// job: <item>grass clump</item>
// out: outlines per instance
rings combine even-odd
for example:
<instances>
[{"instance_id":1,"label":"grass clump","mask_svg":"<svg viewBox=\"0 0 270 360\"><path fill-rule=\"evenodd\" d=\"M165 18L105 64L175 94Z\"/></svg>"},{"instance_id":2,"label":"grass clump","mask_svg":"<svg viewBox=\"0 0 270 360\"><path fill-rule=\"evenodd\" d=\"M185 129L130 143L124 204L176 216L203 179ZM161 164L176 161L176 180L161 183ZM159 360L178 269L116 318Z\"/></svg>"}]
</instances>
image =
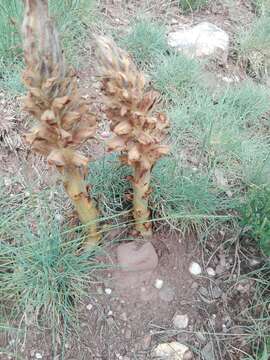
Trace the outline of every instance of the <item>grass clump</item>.
<instances>
[{"instance_id":1,"label":"grass clump","mask_svg":"<svg viewBox=\"0 0 270 360\"><path fill-rule=\"evenodd\" d=\"M190 93L181 103L177 103L169 109L169 115L174 129L171 134L171 140L173 144L174 152L179 153L179 149L185 149L187 163L203 167L208 171L213 167L217 167L223 171L228 183L232 186L242 186L241 184L264 181L269 169L269 155L270 149L267 134L265 130L268 126L267 120L263 117L269 110L269 93L266 88L248 82L239 88L232 87L225 91L223 95L214 98L206 91L197 89Z\"/></svg>"},{"instance_id":2,"label":"grass clump","mask_svg":"<svg viewBox=\"0 0 270 360\"><path fill-rule=\"evenodd\" d=\"M270 190L268 186L255 186L250 188L245 197L243 204L241 204L240 208L241 224L243 228L245 235L250 237L256 241L261 249L265 255L270 256Z\"/></svg>"},{"instance_id":3,"label":"grass clump","mask_svg":"<svg viewBox=\"0 0 270 360\"><path fill-rule=\"evenodd\" d=\"M204 7L209 4L209 0L178 0L178 3L181 9L185 12L187 12L199 10L203 8Z\"/></svg>"},{"instance_id":4,"label":"grass clump","mask_svg":"<svg viewBox=\"0 0 270 360\"><path fill-rule=\"evenodd\" d=\"M127 208L127 200L124 195L128 194L131 190L130 184L127 177L131 175L129 167L121 164L116 154L111 154L107 156L90 163L90 168L91 170L87 179L87 182L91 184L91 194L98 201L98 206L103 216L105 217L117 214Z\"/></svg>"},{"instance_id":5,"label":"grass clump","mask_svg":"<svg viewBox=\"0 0 270 360\"><path fill-rule=\"evenodd\" d=\"M167 44L166 35L166 30L164 25L143 18L133 22L131 29L128 35L120 41L121 45L126 48L128 52L132 55L135 61L138 66L143 67L149 65L157 60L160 56L165 54L168 48Z\"/></svg>"},{"instance_id":6,"label":"grass clump","mask_svg":"<svg viewBox=\"0 0 270 360\"><path fill-rule=\"evenodd\" d=\"M269 0L252 0L252 4L257 14L262 15L270 14L270 4Z\"/></svg>"},{"instance_id":7,"label":"grass clump","mask_svg":"<svg viewBox=\"0 0 270 360\"><path fill-rule=\"evenodd\" d=\"M0 86L5 89L9 90L13 93L20 93L23 89L20 80L20 73L23 66L23 55L21 45L21 24L23 16L23 2L20 0L2 0L0 6L0 65ZM76 66L79 60L78 55L87 36L87 26L92 22L95 4L93 0L49 0L50 13L54 18L58 27L66 56L69 62Z\"/></svg>"},{"instance_id":8,"label":"grass clump","mask_svg":"<svg viewBox=\"0 0 270 360\"><path fill-rule=\"evenodd\" d=\"M240 59L249 74L254 77L259 78L264 78L268 76L270 65L270 15L262 16L253 23L249 31L243 31L239 34L238 39L238 50Z\"/></svg>"},{"instance_id":9,"label":"grass clump","mask_svg":"<svg viewBox=\"0 0 270 360\"><path fill-rule=\"evenodd\" d=\"M200 77L201 73L201 67L198 61L189 58L182 54L176 54L176 53L169 56L165 56L160 59L160 62L156 66L152 73L153 80L155 88L169 100L176 101L183 98L183 96L195 86L199 84Z\"/></svg>"},{"instance_id":10,"label":"grass clump","mask_svg":"<svg viewBox=\"0 0 270 360\"><path fill-rule=\"evenodd\" d=\"M160 217L166 220L174 228L184 232L191 228L197 232L206 231L207 226L219 221L221 222L230 218L229 214L223 215L229 210L229 204L224 195L222 190L215 186L208 174L200 171L198 169L181 166L179 158L165 158L158 163L154 169L153 174L153 192L151 196L152 211L155 213L157 218Z\"/></svg>"},{"instance_id":11,"label":"grass clump","mask_svg":"<svg viewBox=\"0 0 270 360\"><path fill-rule=\"evenodd\" d=\"M81 241L74 231L64 231L54 213L50 211L44 199L39 199L32 211L32 216L23 217L16 224L17 229L15 238L11 241L2 243L0 252L1 274L0 286L1 290L1 299L6 306L6 312L10 320L19 319L22 329L30 325L50 329L52 336L52 342L57 334L65 332L69 328L76 325L76 305L87 297L87 289L94 271L101 267L94 259L95 251L86 251L79 255ZM28 319L25 324L23 319ZM14 224L10 220L10 225Z\"/></svg>"}]
</instances>

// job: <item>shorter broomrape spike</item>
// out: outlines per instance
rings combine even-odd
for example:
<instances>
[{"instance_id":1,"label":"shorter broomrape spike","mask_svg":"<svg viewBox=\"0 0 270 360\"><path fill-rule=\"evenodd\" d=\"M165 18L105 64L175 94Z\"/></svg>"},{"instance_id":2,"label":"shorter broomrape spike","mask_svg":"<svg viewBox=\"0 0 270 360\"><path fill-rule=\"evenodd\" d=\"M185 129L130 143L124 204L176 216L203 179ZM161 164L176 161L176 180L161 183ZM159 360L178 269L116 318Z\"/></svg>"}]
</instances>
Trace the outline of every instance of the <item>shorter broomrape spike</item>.
<instances>
[{"instance_id":1,"label":"shorter broomrape spike","mask_svg":"<svg viewBox=\"0 0 270 360\"><path fill-rule=\"evenodd\" d=\"M151 171L154 165L159 158L169 153L169 147L161 144L165 136L169 124L166 115L161 113L152 114L151 111L155 103L159 97L158 93L154 91L145 92L145 80L143 74L139 72L127 53L117 47L113 41L104 37L100 37L97 42L98 46L97 51L100 75L102 78L102 88L107 116L111 123L111 128L115 136L107 142L109 151L120 151L122 163L129 164L133 169L133 175L131 181L133 188L133 214L135 222L135 226L138 233L145 238L152 235L152 228L150 220L150 212L148 206L150 190Z\"/></svg>"},{"instance_id":2,"label":"shorter broomrape spike","mask_svg":"<svg viewBox=\"0 0 270 360\"><path fill-rule=\"evenodd\" d=\"M48 162L56 167L61 175L65 189L75 207L81 222L87 226L87 237L85 247L92 246L98 243L100 238L96 225L98 214L93 200L89 198L85 181L88 159L81 155L77 150L83 142L96 135L96 118L88 110L86 105L78 94L76 78L74 72L66 67L55 26L48 15L48 0L25 0L25 12L22 30L24 42L24 52L26 67L23 77L24 82L29 91L24 101L25 109L38 120L38 124L25 136L26 140L31 146L33 150L47 157Z\"/></svg>"}]
</instances>

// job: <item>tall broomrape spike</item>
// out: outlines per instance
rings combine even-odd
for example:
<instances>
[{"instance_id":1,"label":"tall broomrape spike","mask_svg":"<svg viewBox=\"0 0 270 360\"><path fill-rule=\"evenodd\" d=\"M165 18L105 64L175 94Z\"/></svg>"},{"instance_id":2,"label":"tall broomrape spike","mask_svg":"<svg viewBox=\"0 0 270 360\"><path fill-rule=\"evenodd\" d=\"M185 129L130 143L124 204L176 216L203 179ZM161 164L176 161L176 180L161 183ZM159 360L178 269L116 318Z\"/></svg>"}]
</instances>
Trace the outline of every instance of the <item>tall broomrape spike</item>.
<instances>
[{"instance_id":1,"label":"tall broomrape spike","mask_svg":"<svg viewBox=\"0 0 270 360\"><path fill-rule=\"evenodd\" d=\"M24 109L34 116L38 121L37 125L31 129L30 133L26 135L26 140L31 146L33 150L47 157L48 162L57 168L62 177L65 189L73 203L80 219L83 224L88 224L86 246L91 246L97 243L100 237L97 231L96 224L98 214L93 201L89 198L86 185L84 181L88 160L76 150L81 144L96 134L96 117L88 111L87 106L78 94L76 78L74 72L69 68L65 64L57 32L53 23L48 14L48 0L25 0L25 12L22 30L24 42L24 52L26 68L23 74L23 79L29 93L24 99Z\"/></svg>"},{"instance_id":2,"label":"tall broomrape spike","mask_svg":"<svg viewBox=\"0 0 270 360\"><path fill-rule=\"evenodd\" d=\"M121 161L133 167L133 175L132 179L133 191L133 214L137 232L144 237L152 236L152 229L151 222L149 222L150 212L148 208L148 201L151 190L150 185L151 171L156 161L161 157L169 153L169 146L160 144L166 135L166 129L170 126L166 117L163 113L152 114L152 108L160 95L154 91L145 92L145 78L138 70L127 54L123 50L118 48L112 40L102 37L98 38L98 48L97 52L99 65L100 74L102 78L102 90L105 96L106 114L111 123L111 129L114 133L114 137L108 142L108 147L110 151L121 151Z\"/></svg>"}]
</instances>

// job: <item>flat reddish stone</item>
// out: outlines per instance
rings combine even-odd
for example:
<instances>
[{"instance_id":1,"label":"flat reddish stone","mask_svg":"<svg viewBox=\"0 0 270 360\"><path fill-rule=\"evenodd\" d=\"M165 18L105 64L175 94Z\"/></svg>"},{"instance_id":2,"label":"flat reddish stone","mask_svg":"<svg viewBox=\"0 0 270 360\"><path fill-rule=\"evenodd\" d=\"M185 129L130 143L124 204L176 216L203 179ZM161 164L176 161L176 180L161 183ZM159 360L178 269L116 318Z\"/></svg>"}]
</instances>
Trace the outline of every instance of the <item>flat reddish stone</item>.
<instances>
[{"instance_id":1,"label":"flat reddish stone","mask_svg":"<svg viewBox=\"0 0 270 360\"><path fill-rule=\"evenodd\" d=\"M153 270L157 267L158 263L158 257L154 248L151 242L147 242L142 245L134 242L132 242L125 244L121 244L117 249L117 253L118 263L122 271L132 272L143 271L149 271Z\"/></svg>"}]
</instances>

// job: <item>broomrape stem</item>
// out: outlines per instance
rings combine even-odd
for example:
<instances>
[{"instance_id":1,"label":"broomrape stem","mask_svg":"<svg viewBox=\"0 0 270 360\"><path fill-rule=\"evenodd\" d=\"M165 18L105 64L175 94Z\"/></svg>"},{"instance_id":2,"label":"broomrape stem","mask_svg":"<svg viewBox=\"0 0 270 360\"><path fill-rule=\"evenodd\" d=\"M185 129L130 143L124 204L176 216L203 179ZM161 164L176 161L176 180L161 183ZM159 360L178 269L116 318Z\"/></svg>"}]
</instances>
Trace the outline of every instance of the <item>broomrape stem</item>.
<instances>
[{"instance_id":1,"label":"broomrape stem","mask_svg":"<svg viewBox=\"0 0 270 360\"><path fill-rule=\"evenodd\" d=\"M100 240L100 235L97 230L97 226L96 222L98 217L98 212L95 206L94 200L89 197L83 175L82 175L80 170L74 166L65 166L63 174L63 179L64 187L74 206L78 214L80 220L82 224L87 225L87 237L84 243L84 247L88 248L93 246L97 244Z\"/></svg>"},{"instance_id":2,"label":"broomrape stem","mask_svg":"<svg viewBox=\"0 0 270 360\"><path fill-rule=\"evenodd\" d=\"M149 223L150 213L148 206L148 202L150 186L151 172L152 171L148 170L141 176L142 172L140 164L136 164L134 167L134 175L132 185L133 183L133 215L135 222L135 229L142 237L147 238L152 236L152 226L150 221Z\"/></svg>"},{"instance_id":3,"label":"broomrape stem","mask_svg":"<svg viewBox=\"0 0 270 360\"><path fill-rule=\"evenodd\" d=\"M75 73L65 62L58 34L53 21L48 14L48 0L25 0L25 14L22 29L26 69L23 74L24 83L28 89L28 93L24 100L25 110L37 119L37 123L25 137L27 142L31 145L32 150L46 157L49 164L55 167L61 175L66 191L74 205L80 220L86 227L86 240L82 246L89 249L100 241L100 235L97 230L98 211L96 210L94 201L89 197L85 181L85 174L89 160L79 152L80 146L89 139L94 137L96 132L96 117L88 110L88 106L79 94Z\"/></svg>"}]
</instances>

